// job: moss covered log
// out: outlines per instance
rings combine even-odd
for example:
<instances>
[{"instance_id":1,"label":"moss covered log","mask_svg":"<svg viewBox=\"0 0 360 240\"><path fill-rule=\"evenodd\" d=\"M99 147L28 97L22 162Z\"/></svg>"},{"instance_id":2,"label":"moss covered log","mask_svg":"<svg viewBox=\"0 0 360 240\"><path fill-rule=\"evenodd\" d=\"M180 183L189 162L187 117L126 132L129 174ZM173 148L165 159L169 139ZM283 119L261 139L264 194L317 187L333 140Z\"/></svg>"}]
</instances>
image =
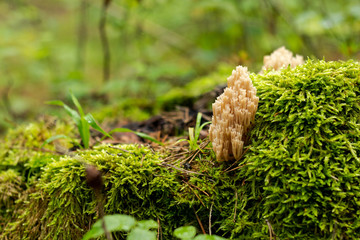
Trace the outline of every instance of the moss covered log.
<instances>
[{"instance_id":1,"label":"moss covered log","mask_svg":"<svg viewBox=\"0 0 360 240\"><path fill-rule=\"evenodd\" d=\"M253 75L253 81L258 90L260 101L252 136L251 147L240 164L244 166L238 173L246 179L246 186L242 193L247 199L239 202L245 214L239 214L233 236L248 233L261 238L268 236L269 225L280 239L327 239L331 238L342 239L360 239L360 93L360 66L358 62L329 62L308 60L305 64L292 69L288 68L278 72L271 71L263 75Z\"/></svg>"},{"instance_id":2,"label":"moss covered log","mask_svg":"<svg viewBox=\"0 0 360 240\"><path fill-rule=\"evenodd\" d=\"M251 75L260 100L249 144L242 159L231 167L226 163L217 163L210 146L198 154L194 161L185 165L176 160L169 162L164 158L172 154L170 149L156 153L149 147L134 145L100 145L90 150L78 151L73 156L60 156L54 153L40 151L39 147L45 139L56 131L45 128L43 124L23 127L10 131L0 149L0 189L9 193L0 197L1 220L5 217L6 224L0 224L0 239L80 239L98 217L97 201L91 189L85 184L85 164L95 165L103 174L104 186L102 194L105 199L104 209L106 214L118 213L131 215L139 219L153 219L160 223L163 239L173 239L172 232L177 226L194 225L201 231L199 221L207 233L211 224L212 233L234 239L267 239L270 235L285 239L360 239L360 104L360 66L358 62L330 62L309 60L304 64L293 69L287 68L278 72L270 71L260 75ZM116 233L115 239L123 239L123 235ZM71 127L62 126L67 132Z\"/></svg>"}]
</instances>

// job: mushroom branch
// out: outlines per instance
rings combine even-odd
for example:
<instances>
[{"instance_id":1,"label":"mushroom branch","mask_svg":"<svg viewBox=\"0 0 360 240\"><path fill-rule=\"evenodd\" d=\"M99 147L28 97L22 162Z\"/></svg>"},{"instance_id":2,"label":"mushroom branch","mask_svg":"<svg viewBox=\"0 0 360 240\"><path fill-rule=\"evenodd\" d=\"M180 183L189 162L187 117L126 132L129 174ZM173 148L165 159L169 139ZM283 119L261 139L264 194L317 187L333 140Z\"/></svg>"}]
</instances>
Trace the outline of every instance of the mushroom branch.
<instances>
[{"instance_id":1,"label":"mushroom branch","mask_svg":"<svg viewBox=\"0 0 360 240\"><path fill-rule=\"evenodd\" d=\"M218 97L212 106L213 110L212 124L210 125L209 136L218 161L227 161L235 159L236 160L240 159L242 154L245 143L246 137L256 113L259 99L256 95L256 89L253 85L246 67L238 66L232 73L232 75L227 79L228 85L223 94Z\"/></svg>"}]
</instances>

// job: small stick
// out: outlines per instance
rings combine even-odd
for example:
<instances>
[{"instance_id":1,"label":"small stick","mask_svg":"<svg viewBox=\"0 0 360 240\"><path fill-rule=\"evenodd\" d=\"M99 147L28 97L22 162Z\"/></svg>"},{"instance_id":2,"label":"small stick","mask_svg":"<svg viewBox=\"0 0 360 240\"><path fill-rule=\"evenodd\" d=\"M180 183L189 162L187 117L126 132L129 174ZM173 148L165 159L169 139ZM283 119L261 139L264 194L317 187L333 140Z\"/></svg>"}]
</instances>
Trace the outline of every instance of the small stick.
<instances>
[{"instance_id":1,"label":"small stick","mask_svg":"<svg viewBox=\"0 0 360 240\"><path fill-rule=\"evenodd\" d=\"M206 234L205 230L202 224L200 219L197 214L194 207L193 206L193 210L197 219L198 222L203 233L204 234Z\"/></svg>"},{"instance_id":2,"label":"small stick","mask_svg":"<svg viewBox=\"0 0 360 240\"><path fill-rule=\"evenodd\" d=\"M160 239L162 240L162 236L161 227L160 220L157 216L158 229L157 236L157 240L161 240Z\"/></svg>"},{"instance_id":3,"label":"small stick","mask_svg":"<svg viewBox=\"0 0 360 240\"><path fill-rule=\"evenodd\" d=\"M269 230L270 240L274 239L272 238L273 232L273 231L272 227L270 223L267 219L265 220L268 226ZM276 240L276 236L274 233L275 237L274 235L275 239Z\"/></svg>"},{"instance_id":4,"label":"small stick","mask_svg":"<svg viewBox=\"0 0 360 240\"><path fill-rule=\"evenodd\" d=\"M198 189L198 190L202 192L209 197L211 196L206 192L198 187L192 184L188 183L189 184L194 187Z\"/></svg>"},{"instance_id":5,"label":"small stick","mask_svg":"<svg viewBox=\"0 0 360 240\"><path fill-rule=\"evenodd\" d=\"M176 170L191 174L203 175L206 176L206 175L199 173L183 169L182 169L171 164L161 163L163 164L157 164L160 166L170 167L176 169Z\"/></svg>"},{"instance_id":6,"label":"small stick","mask_svg":"<svg viewBox=\"0 0 360 240\"><path fill-rule=\"evenodd\" d=\"M123 149L119 147L113 146L107 146L111 148L116 149L129 153L132 153L130 151Z\"/></svg>"},{"instance_id":7,"label":"small stick","mask_svg":"<svg viewBox=\"0 0 360 240\"><path fill-rule=\"evenodd\" d=\"M187 184L192 191L199 200L204 207L205 207L204 203L202 201L195 191L193 189L189 184L190 183L185 182L187 181L182 180L183 182Z\"/></svg>"},{"instance_id":8,"label":"small stick","mask_svg":"<svg viewBox=\"0 0 360 240\"><path fill-rule=\"evenodd\" d=\"M212 212L213 204L215 203L212 203L210 208L209 217L209 235L212 235L211 226L212 226L211 221Z\"/></svg>"},{"instance_id":9,"label":"small stick","mask_svg":"<svg viewBox=\"0 0 360 240\"><path fill-rule=\"evenodd\" d=\"M235 168L231 169L227 171L223 171L226 173L229 173L230 172L238 169L243 167L247 165L248 164L244 164L242 165L241 165Z\"/></svg>"},{"instance_id":10,"label":"small stick","mask_svg":"<svg viewBox=\"0 0 360 240\"><path fill-rule=\"evenodd\" d=\"M238 161L237 159L231 166L224 170L224 172L229 172L233 170L227 171L236 164L242 157L249 149L251 146L249 146L249 147L244 150L246 151L244 151Z\"/></svg>"}]
</instances>

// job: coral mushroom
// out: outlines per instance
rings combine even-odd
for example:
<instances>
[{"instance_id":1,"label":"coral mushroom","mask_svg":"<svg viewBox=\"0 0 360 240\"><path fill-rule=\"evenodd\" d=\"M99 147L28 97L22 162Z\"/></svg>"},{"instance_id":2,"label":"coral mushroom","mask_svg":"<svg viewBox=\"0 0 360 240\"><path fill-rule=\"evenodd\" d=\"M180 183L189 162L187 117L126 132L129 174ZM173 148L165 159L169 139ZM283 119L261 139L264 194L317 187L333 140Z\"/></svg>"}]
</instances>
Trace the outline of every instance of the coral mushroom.
<instances>
[{"instance_id":1,"label":"coral mushroom","mask_svg":"<svg viewBox=\"0 0 360 240\"><path fill-rule=\"evenodd\" d=\"M238 66L232 73L232 75L227 79L228 85L223 94L219 96L212 106L213 110L212 124L209 131L209 136L218 161L227 161L233 159L237 160L241 157L247 134L251 122L254 118L256 113L259 99L256 95L256 89L253 85L246 67Z\"/></svg>"},{"instance_id":2,"label":"coral mushroom","mask_svg":"<svg viewBox=\"0 0 360 240\"><path fill-rule=\"evenodd\" d=\"M284 47L281 47L277 49L270 55L266 56L264 56L264 64L262 68L262 71L271 69L278 70L289 66L292 68L296 67L296 66L304 63L303 57L297 54L294 58L292 52L288 50Z\"/></svg>"}]
</instances>

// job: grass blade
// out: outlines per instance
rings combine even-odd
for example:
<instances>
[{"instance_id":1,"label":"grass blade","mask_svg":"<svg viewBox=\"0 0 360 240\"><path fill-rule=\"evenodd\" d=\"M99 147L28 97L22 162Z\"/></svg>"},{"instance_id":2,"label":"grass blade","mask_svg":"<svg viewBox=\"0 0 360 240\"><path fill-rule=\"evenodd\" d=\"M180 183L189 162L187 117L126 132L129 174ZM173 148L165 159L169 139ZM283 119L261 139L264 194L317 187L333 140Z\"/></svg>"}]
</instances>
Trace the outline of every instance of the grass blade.
<instances>
[{"instance_id":1,"label":"grass blade","mask_svg":"<svg viewBox=\"0 0 360 240\"><path fill-rule=\"evenodd\" d=\"M81 118L80 120L80 124L78 125L78 129L81 137L84 148L87 149L89 148L90 138L90 130L89 125L85 118Z\"/></svg>"},{"instance_id":2,"label":"grass blade","mask_svg":"<svg viewBox=\"0 0 360 240\"><path fill-rule=\"evenodd\" d=\"M74 104L77 108L79 112L81 117L84 117L85 115L82 107L77 98L71 93L71 97Z\"/></svg>"},{"instance_id":3,"label":"grass blade","mask_svg":"<svg viewBox=\"0 0 360 240\"><path fill-rule=\"evenodd\" d=\"M54 100L50 101L46 101L45 103L49 105L64 106L65 105L62 101L58 100Z\"/></svg>"},{"instance_id":4,"label":"grass blade","mask_svg":"<svg viewBox=\"0 0 360 240\"><path fill-rule=\"evenodd\" d=\"M198 112L196 122L195 129L195 133L194 138L195 136L195 141L197 141L200 133L200 126L202 115L200 112Z\"/></svg>"},{"instance_id":5,"label":"grass blade","mask_svg":"<svg viewBox=\"0 0 360 240\"><path fill-rule=\"evenodd\" d=\"M101 128L96 121L92 115L93 114L88 113L85 117L85 118L90 125L91 127L100 132L104 135L112 139L112 136Z\"/></svg>"},{"instance_id":6,"label":"grass blade","mask_svg":"<svg viewBox=\"0 0 360 240\"><path fill-rule=\"evenodd\" d=\"M65 135L57 135L53 136L45 140L44 143L39 147L41 148L47 144L48 144L56 140L61 139L68 139L73 141L73 139Z\"/></svg>"}]
</instances>

